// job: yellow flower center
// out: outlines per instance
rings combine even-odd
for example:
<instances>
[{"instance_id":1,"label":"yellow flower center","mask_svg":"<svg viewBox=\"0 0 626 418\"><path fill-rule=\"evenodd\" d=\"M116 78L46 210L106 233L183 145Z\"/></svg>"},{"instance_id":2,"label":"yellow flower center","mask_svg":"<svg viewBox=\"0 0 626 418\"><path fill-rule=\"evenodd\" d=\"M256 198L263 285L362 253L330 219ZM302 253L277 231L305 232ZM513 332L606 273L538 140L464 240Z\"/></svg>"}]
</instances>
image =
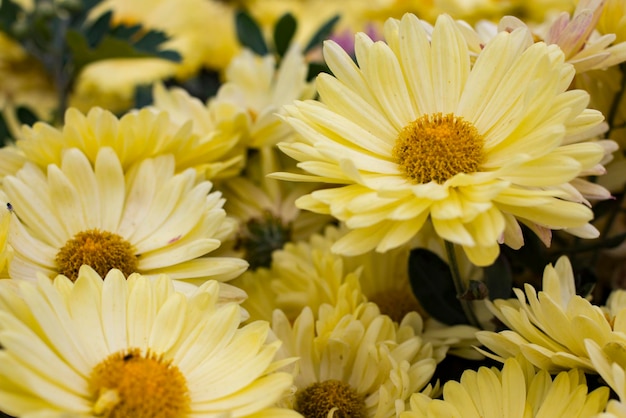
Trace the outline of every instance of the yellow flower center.
<instances>
[{"instance_id":1,"label":"yellow flower center","mask_svg":"<svg viewBox=\"0 0 626 418\"><path fill-rule=\"evenodd\" d=\"M392 154L402 172L416 184L423 184L432 181L442 184L447 180L460 173L475 173L483 160L483 139L474 125L451 113L446 115L438 114L423 115L403 128L399 134L393 149Z\"/></svg>"},{"instance_id":2,"label":"yellow flower center","mask_svg":"<svg viewBox=\"0 0 626 418\"><path fill-rule=\"evenodd\" d=\"M382 313L388 316L394 321L400 323L404 316L410 312L417 311L423 318L426 317L426 313L423 309L410 289L388 289L388 290L376 293L368 299L376 304Z\"/></svg>"},{"instance_id":3,"label":"yellow flower center","mask_svg":"<svg viewBox=\"0 0 626 418\"><path fill-rule=\"evenodd\" d=\"M61 248L55 259L59 273L65 275L73 281L77 278L80 267L84 264L91 266L100 276L104 277L113 268L119 269L127 276L137 271L138 261L131 244L118 235L110 232L93 229L78 233Z\"/></svg>"},{"instance_id":4,"label":"yellow flower center","mask_svg":"<svg viewBox=\"0 0 626 418\"><path fill-rule=\"evenodd\" d=\"M361 418L365 417L365 405L363 396L358 395L350 386L343 382L336 380L329 380L322 382L316 382L297 394L296 399L296 410L306 418L327 418L329 412L334 411L333 418Z\"/></svg>"},{"instance_id":5,"label":"yellow flower center","mask_svg":"<svg viewBox=\"0 0 626 418\"><path fill-rule=\"evenodd\" d=\"M171 365L171 361L165 361L162 357L149 352L144 357L138 348L123 352L118 352L109 356L95 367L91 374L89 384L95 399L93 410L94 415L109 418L175 418L183 416L190 411L190 400L185 377L176 366Z\"/></svg>"}]
</instances>

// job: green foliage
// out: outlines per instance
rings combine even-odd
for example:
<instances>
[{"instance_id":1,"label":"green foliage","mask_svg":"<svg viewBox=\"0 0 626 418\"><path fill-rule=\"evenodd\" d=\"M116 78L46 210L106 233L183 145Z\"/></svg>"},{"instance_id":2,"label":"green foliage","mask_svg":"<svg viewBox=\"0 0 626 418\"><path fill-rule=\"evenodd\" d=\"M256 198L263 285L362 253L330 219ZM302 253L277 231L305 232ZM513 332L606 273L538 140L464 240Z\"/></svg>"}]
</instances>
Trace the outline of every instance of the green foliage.
<instances>
[{"instance_id":1,"label":"green foliage","mask_svg":"<svg viewBox=\"0 0 626 418\"><path fill-rule=\"evenodd\" d=\"M418 248L411 251L408 268L410 284L414 294L424 309L433 317L439 321L450 325L457 324L465 324L469 323L464 313L460 302L457 296L451 272L447 263L434 253L427 250Z\"/></svg>"},{"instance_id":2,"label":"green foliage","mask_svg":"<svg viewBox=\"0 0 626 418\"><path fill-rule=\"evenodd\" d=\"M293 15L287 13L280 18L276 24L274 30L274 44L278 55L282 57L286 53L296 31L297 27L297 22Z\"/></svg>"},{"instance_id":3,"label":"green foliage","mask_svg":"<svg viewBox=\"0 0 626 418\"><path fill-rule=\"evenodd\" d=\"M332 33L337 22L339 21L340 17L339 15L336 15L330 19L323 24L312 37L309 41L307 45L304 50L305 53L308 52L322 44L324 40L328 39Z\"/></svg>"},{"instance_id":4,"label":"green foliage","mask_svg":"<svg viewBox=\"0 0 626 418\"><path fill-rule=\"evenodd\" d=\"M245 47L250 49L257 54L262 56L268 54L269 50L265 41L261 30L259 26L256 22L247 12L241 10L236 13L235 19L236 21L236 29L239 42Z\"/></svg>"}]
</instances>

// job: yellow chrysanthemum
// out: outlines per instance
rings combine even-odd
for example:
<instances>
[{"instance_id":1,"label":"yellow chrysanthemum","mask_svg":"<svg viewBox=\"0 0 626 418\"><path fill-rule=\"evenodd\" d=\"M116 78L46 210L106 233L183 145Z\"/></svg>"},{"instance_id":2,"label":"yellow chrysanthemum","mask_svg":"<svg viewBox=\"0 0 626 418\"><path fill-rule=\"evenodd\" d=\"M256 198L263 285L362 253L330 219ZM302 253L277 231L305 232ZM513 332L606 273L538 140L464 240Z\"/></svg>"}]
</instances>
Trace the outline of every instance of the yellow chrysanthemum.
<instances>
[{"instance_id":1,"label":"yellow chrysanthemum","mask_svg":"<svg viewBox=\"0 0 626 418\"><path fill-rule=\"evenodd\" d=\"M606 0L603 12L598 23L598 30L604 34L616 34L616 42L626 42L626 0Z\"/></svg>"},{"instance_id":2,"label":"yellow chrysanthemum","mask_svg":"<svg viewBox=\"0 0 626 418\"><path fill-rule=\"evenodd\" d=\"M247 120L243 109L231 103L218 100L211 100L206 105L181 88L166 89L161 83L156 83L153 89L153 105L149 108L154 110L157 114L163 111L167 112L172 122L171 135L175 136L177 132L191 122L191 132L198 139L194 139L194 150L182 150L176 154L177 164L186 167L196 167L209 179L237 176L245 162L245 148L243 144L246 139L244 135L247 129Z\"/></svg>"},{"instance_id":3,"label":"yellow chrysanthemum","mask_svg":"<svg viewBox=\"0 0 626 418\"><path fill-rule=\"evenodd\" d=\"M225 72L225 81L218 91L216 100L223 102L229 102L247 110L249 119L248 146L255 148L266 146L274 146L277 142L289 139L293 134L292 128L281 122L278 115L284 113L282 106L288 104L297 99L311 99L315 92L312 84L306 81L308 65L305 61L300 47L293 43L282 59L277 69L275 57L269 55L261 57L246 49L233 58Z\"/></svg>"},{"instance_id":4,"label":"yellow chrysanthemum","mask_svg":"<svg viewBox=\"0 0 626 418\"><path fill-rule=\"evenodd\" d=\"M210 193L212 185L209 181L196 182L195 170L189 169L179 174L174 174L175 157L167 155L141 161L124 172L121 161L111 148L105 147L98 150L93 167L87 157L78 149L65 150L61 166L49 164L47 174L30 162L14 176L6 176L2 185L13 210L13 221L10 228L9 243L16 251L8 269L12 278L33 279L38 271L52 278L61 273L75 280L81 264L89 264L102 276L114 267L128 275L134 272L151 275L165 273L176 279L202 281L208 279L229 280L243 272L248 264L239 258L206 257L234 233L236 223L227 217L222 207L224 202L219 192Z\"/></svg>"},{"instance_id":5,"label":"yellow chrysanthemum","mask_svg":"<svg viewBox=\"0 0 626 418\"><path fill-rule=\"evenodd\" d=\"M536 366L550 372L579 368L592 373L596 372L585 347L585 340L590 339L602 345L612 341L626 341L625 335L626 327L626 310L617 307L625 307L626 303L608 302L608 307L601 307L576 294L573 271L569 260L565 257L561 257L554 266L549 265L545 268L541 292L537 292L530 284L525 284L525 293L519 289L513 289L518 299L496 300L492 304L488 302L493 314L510 329L499 332L481 331L477 333L478 340L496 355L486 354L501 361L508 357L523 356Z\"/></svg>"},{"instance_id":6,"label":"yellow chrysanthemum","mask_svg":"<svg viewBox=\"0 0 626 418\"><path fill-rule=\"evenodd\" d=\"M64 152L69 148L77 148L84 152L92 164L101 148L110 146L118 156L124 170L142 159L154 157L165 154L171 154L175 156L176 172L180 172L188 168L195 168L204 175L216 174L233 163L227 151L236 146L236 139L228 135L222 136L220 131L212 132L215 137L195 132L192 123L181 123L178 115L171 116L165 111L156 112L150 108L126 114L119 118L109 111L101 108L93 108L86 115L71 107L66 113L63 127L59 129L43 122L35 123L32 127L24 126L22 139L17 142L17 146L25 155L27 159L44 169L50 164L60 164ZM227 118L232 115L219 115Z\"/></svg>"},{"instance_id":7,"label":"yellow chrysanthemum","mask_svg":"<svg viewBox=\"0 0 626 418\"><path fill-rule=\"evenodd\" d=\"M274 314L272 327L277 337L283 341L283 355L300 357L294 380L296 390L293 398L286 401L306 418L323 418L335 416L359 418L396 416L396 412L402 411L410 395L424 388L434 373L436 362L432 346L422 341L419 328L414 328L415 323L408 319L399 325L393 322L388 316L381 315L374 303L362 304L356 313L337 316L330 314L326 317L318 314L321 319L315 321L313 312L308 308L304 309L292 325L283 312L277 309Z\"/></svg>"},{"instance_id":8,"label":"yellow chrysanthemum","mask_svg":"<svg viewBox=\"0 0 626 418\"><path fill-rule=\"evenodd\" d=\"M334 42L325 43L325 58L334 75L322 74L316 79L321 102L307 101L288 106L286 120L303 136L290 143L283 143L280 148L299 162L298 166L312 175L276 174L284 180L325 182L343 185L311 193L295 202L300 208L333 215L353 230L334 245L334 251L354 256L373 249L382 252L401 246L415 236L429 217L440 237L462 246L473 264L488 265L498 256L500 241L518 249L523 243L520 221L545 236L552 229L563 229L582 237L595 237L599 233L588 222L594 217L584 198L570 183L588 172L602 172L598 165L606 153L602 146L584 140L595 134L603 118L599 112L585 108L589 97L584 91L566 91L575 72L571 66L563 63L563 54L557 47L531 43L527 30L500 33L487 43L473 66L464 36L449 16L441 15L434 28L431 40L416 16L406 14L401 21L390 19L385 24L386 43L372 41L362 33L356 36L357 65Z\"/></svg>"},{"instance_id":9,"label":"yellow chrysanthemum","mask_svg":"<svg viewBox=\"0 0 626 418\"><path fill-rule=\"evenodd\" d=\"M592 417L604 409L610 392L605 386L588 393L585 375L577 369L559 373L554 379L544 370L536 372L533 366L526 362L511 358L504 363L502 370L494 368L481 367L478 371L468 370L463 373L459 382L449 381L443 386L443 400L433 399L419 393L412 396L410 401L411 411L400 413L400 418L423 418L456 417L470 418L561 417Z\"/></svg>"},{"instance_id":10,"label":"yellow chrysanthemum","mask_svg":"<svg viewBox=\"0 0 626 418\"><path fill-rule=\"evenodd\" d=\"M585 343L591 361L594 367L605 382L617 395L620 400L611 399L606 409L606 414L597 418L607 418L611 417L620 418L626 417L626 344L614 342L606 344L602 347L592 340L587 340Z\"/></svg>"},{"instance_id":11,"label":"yellow chrysanthemum","mask_svg":"<svg viewBox=\"0 0 626 418\"><path fill-rule=\"evenodd\" d=\"M0 279L5 278L9 278L8 269L8 264L13 255L13 251L12 247L8 245L9 225L10 227L12 206L8 206L4 208L0 208Z\"/></svg>"},{"instance_id":12,"label":"yellow chrysanthemum","mask_svg":"<svg viewBox=\"0 0 626 418\"><path fill-rule=\"evenodd\" d=\"M365 298L358 283L358 271L349 271L344 268L343 258L330 252L330 241L322 234L313 234L309 239L285 244L284 249L273 251L270 269L259 268L255 271L248 271L231 283L247 292L250 298L242 304L250 312L251 318L270 320L273 309L281 309L290 320L294 320L306 306L316 312L322 304L336 305L342 301L351 301L350 306L354 307L363 302Z\"/></svg>"},{"instance_id":13,"label":"yellow chrysanthemum","mask_svg":"<svg viewBox=\"0 0 626 418\"><path fill-rule=\"evenodd\" d=\"M275 361L280 342L269 342L269 323L256 322L240 328L241 310L237 303L220 303L219 284L213 281L205 283L188 296L175 291L171 279L163 275L154 281L135 273L126 279L119 270L111 270L104 280L91 268L84 265L75 283L62 276L51 280L41 276L37 283L7 280L0 283L0 382L0 410L21 417L45 416L50 417L83 416L130 417L141 418L158 417L236 416L247 417L298 416L293 413L273 407L292 383L292 375L274 371L288 360Z\"/></svg>"},{"instance_id":14,"label":"yellow chrysanthemum","mask_svg":"<svg viewBox=\"0 0 626 418\"><path fill-rule=\"evenodd\" d=\"M271 255L274 250L282 249L286 242L306 239L312 234L320 231L324 225L332 221L332 217L299 210L294 203L296 199L313 190L316 185L288 183L269 178L267 175L278 170L285 165L281 158L286 158L276 147L262 147L248 159L244 173L240 176L217 183L216 187L223 192L226 200L225 209L229 215L234 217L239 221L238 248L243 252L243 256L250 264L251 269L271 266Z\"/></svg>"}]
</instances>

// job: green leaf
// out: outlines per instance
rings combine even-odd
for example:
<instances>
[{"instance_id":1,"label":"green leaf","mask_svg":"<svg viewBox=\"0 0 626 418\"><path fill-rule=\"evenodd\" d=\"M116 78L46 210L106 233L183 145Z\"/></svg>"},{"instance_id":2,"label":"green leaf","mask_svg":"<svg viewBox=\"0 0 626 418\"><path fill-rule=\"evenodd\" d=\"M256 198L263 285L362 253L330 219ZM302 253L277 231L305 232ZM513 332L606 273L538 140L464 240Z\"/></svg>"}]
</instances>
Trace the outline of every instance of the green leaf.
<instances>
[{"instance_id":1,"label":"green leaf","mask_svg":"<svg viewBox=\"0 0 626 418\"><path fill-rule=\"evenodd\" d=\"M19 14L22 12L21 6L15 2L11 0L0 0L0 31L7 33L12 33L12 29L15 23L18 19Z\"/></svg>"},{"instance_id":2,"label":"green leaf","mask_svg":"<svg viewBox=\"0 0 626 418\"><path fill-rule=\"evenodd\" d=\"M309 62L307 77L307 81L310 81L314 79L319 73L323 72L327 73L331 73L330 69L328 67L325 63L319 63L311 62L310 64Z\"/></svg>"},{"instance_id":3,"label":"green leaf","mask_svg":"<svg viewBox=\"0 0 626 418\"><path fill-rule=\"evenodd\" d=\"M148 46L153 46L154 38L143 44L138 44L144 48L137 48L137 43L133 44L126 40L107 35L102 40L99 44L92 48L83 34L76 30L70 29L66 35L66 41L72 53L77 72L86 65L93 62L113 58L139 58L158 57L175 61L181 57L175 51L160 51L145 49Z\"/></svg>"},{"instance_id":4,"label":"green leaf","mask_svg":"<svg viewBox=\"0 0 626 418\"><path fill-rule=\"evenodd\" d=\"M506 299L511 296L513 284L513 276L511 267L508 260L504 255L500 254L493 264L483 269L483 280L489 292L489 300L502 299Z\"/></svg>"},{"instance_id":5,"label":"green leaf","mask_svg":"<svg viewBox=\"0 0 626 418\"><path fill-rule=\"evenodd\" d=\"M27 107L21 106L16 109L16 115L21 124L31 126L39 120L38 117Z\"/></svg>"},{"instance_id":6,"label":"green leaf","mask_svg":"<svg viewBox=\"0 0 626 418\"><path fill-rule=\"evenodd\" d=\"M86 38L89 46L93 48L100 43L111 27L110 23L112 16L112 12L108 11L100 16L98 18L93 24L88 27L85 33Z\"/></svg>"},{"instance_id":7,"label":"green leaf","mask_svg":"<svg viewBox=\"0 0 626 418\"><path fill-rule=\"evenodd\" d=\"M459 300L457 296L451 272L447 263L434 253L424 249L415 249L410 252L409 263L409 281L414 294L424 309L433 317L439 321L451 325L468 323Z\"/></svg>"},{"instance_id":8,"label":"green leaf","mask_svg":"<svg viewBox=\"0 0 626 418\"><path fill-rule=\"evenodd\" d=\"M238 11L236 15L236 29L239 42L244 46L250 49L257 54L262 56L268 54L268 48L263 37L262 31L252 17L244 11Z\"/></svg>"},{"instance_id":9,"label":"green leaf","mask_svg":"<svg viewBox=\"0 0 626 418\"><path fill-rule=\"evenodd\" d=\"M339 21L340 17L339 15L335 15L320 27L310 40L304 50L305 54L319 45L330 36L336 23Z\"/></svg>"},{"instance_id":10,"label":"green leaf","mask_svg":"<svg viewBox=\"0 0 626 418\"><path fill-rule=\"evenodd\" d=\"M293 15L289 13L285 13L277 22L274 29L274 45L275 45L277 54L281 57L285 54L289 46L297 28L297 22Z\"/></svg>"}]
</instances>

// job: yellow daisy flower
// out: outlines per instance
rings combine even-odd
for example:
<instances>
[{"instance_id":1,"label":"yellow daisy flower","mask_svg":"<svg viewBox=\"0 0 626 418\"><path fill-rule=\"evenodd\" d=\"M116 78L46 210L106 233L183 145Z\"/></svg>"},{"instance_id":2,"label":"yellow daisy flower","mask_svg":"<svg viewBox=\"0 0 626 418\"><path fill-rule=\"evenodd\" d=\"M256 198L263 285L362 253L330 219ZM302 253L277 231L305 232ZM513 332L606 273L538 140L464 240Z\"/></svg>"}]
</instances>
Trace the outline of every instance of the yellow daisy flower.
<instances>
[{"instance_id":1,"label":"yellow daisy flower","mask_svg":"<svg viewBox=\"0 0 626 418\"><path fill-rule=\"evenodd\" d=\"M585 376L581 371L574 369L560 373L553 379L544 369L536 372L533 366L526 362L511 358L504 363L502 370L494 368L481 367L478 371L466 370L461 377L459 382L449 380L443 387L443 400L433 399L419 393L412 396L410 402L411 410L400 414L400 418L418 418L452 417L475 418L552 417L592 417L603 410L607 402L609 394L608 388L601 387L588 393Z\"/></svg>"},{"instance_id":2,"label":"yellow daisy flower","mask_svg":"<svg viewBox=\"0 0 626 418\"><path fill-rule=\"evenodd\" d=\"M236 139L227 134L222 137L221 132L213 132L214 137L207 136L206 131L202 136L195 132L192 123L180 123L180 117L176 113L171 117L167 111L155 111L148 108L126 114L119 118L109 111L101 108L93 108L86 115L75 109L71 108L66 111L64 126L59 129L42 122L35 123L32 127L24 126L22 138L15 144L25 155L27 159L45 170L50 163L60 165L64 151L69 148L79 148L93 164L101 148L110 147L117 153L124 171L140 160L166 154L175 155L176 173L191 167L195 168L203 174L216 175L220 170L233 164L226 152L236 146ZM220 117L229 118L232 114L218 116L215 123L221 123Z\"/></svg>"},{"instance_id":3,"label":"yellow daisy flower","mask_svg":"<svg viewBox=\"0 0 626 418\"><path fill-rule=\"evenodd\" d=\"M167 272L173 279L187 279L191 281L203 281L207 279L229 280L242 273L248 264L239 258L205 257L234 233L236 223L227 217L222 207L224 202L219 192L210 193L212 185L209 181L196 182L195 170L189 169L179 174L174 174L175 161L173 156L167 155L141 161L134 165L125 173L120 160L112 148L105 147L98 150L93 167L87 156L75 148L65 150L61 165L49 165L47 174L35 165L28 163L14 176L4 177L3 186L13 211L8 243L16 250L9 269L12 278L33 279L38 271L51 278L61 273L74 280L82 264L90 265L103 276L114 267L128 275L134 272L153 275Z\"/></svg>"},{"instance_id":4,"label":"yellow daisy flower","mask_svg":"<svg viewBox=\"0 0 626 418\"><path fill-rule=\"evenodd\" d=\"M582 237L597 237L598 231L588 223L594 216L570 182L596 168L606 153L602 146L585 140L594 135L603 118L599 112L585 108L589 96L584 91L566 91L575 70L563 61L563 54L557 47L531 43L527 30L500 33L487 43L472 66L466 41L451 17L443 15L436 21L431 40L419 20L409 13L399 21L390 18L384 27L387 43L371 41L365 34L356 35L357 65L334 42L325 43L325 58L334 75L322 74L316 79L321 102L303 101L287 107L287 121L302 137L279 146L311 175L276 173L283 180L324 182L342 185L312 193L295 201L299 208L334 215L352 230L333 246L333 251L352 256L375 249L381 253L405 244L418 233L429 217L438 235L461 246L475 265L489 265L498 255L501 241L517 249L524 243L519 221L545 236L553 229L563 229Z\"/></svg>"},{"instance_id":5,"label":"yellow daisy flower","mask_svg":"<svg viewBox=\"0 0 626 418\"><path fill-rule=\"evenodd\" d=\"M261 57L246 49L233 58L225 72L225 81L217 92L217 100L221 102L230 102L247 110L249 121L249 147L256 148L275 145L277 142L289 139L293 134L292 129L281 121L278 115L284 113L282 106L290 103L297 99L309 99L314 96L315 91L311 83L306 81L308 66L298 44L292 44L277 67L275 58L270 55Z\"/></svg>"},{"instance_id":6,"label":"yellow daisy flower","mask_svg":"<svg viewBox=\"0 0 626 418\"><path fill-rule=\"evenodd\" d=\"M485 354L502 362L506 358L520 355L539 368L553 373L576 368L593 373L597 372L589 358L585 344L586 338L603 345L611 341L626 341L623 334L626 329L626 310L616 308L617 299L604 308L593 304L583 297L576 295L573 272L569 260L565 257L561 257L554 266L548 265L544 271L542 289L539 293L529 284L525 284L524 292L519 289L513 289L518 299L504 300L500 299L488 304L493 314L510 329L498 332L482 331L477 333L478 340L496 355L480 350ZM626 303L621 303L622 308Z\"/></svg>"},{"instance_id":7,"label":"yellow daisy flower","mask_svg":"<svg viewBox=\"0 0 626 418\"><path fill-rule=\"evenodd\" d=\"M307 418L342 416L358 418L377 417L391 417L403 410L410 394L424 389L435 371L436 363L432 346L422 341L418 330L414 329L409 321L398 325L387 316L381 314L373 303L360 306L358 313L339 316L330 315L315 321L313 311L306 307L292 325L283 312L276 309L271 327L279 339L283 341L284 355L300 357L294 381L296 388L294 396L286 402Z\"/></svg>"},{"instance_id":8,"label":"yellow daisy flower","mask_svg":"<svg viewBox=\"0 0 626 418\"><path fill-rule=\"evenodd\" d=\"M42 276L36 283L6 280L0 283L0 376L0 410L21 417L43 416L52 417L74 416L157 417L237 416L246 417L299 416L274 406L293 382L291 374L275 371L290 360L275 360L280 341L269 342L269 323L256 322L240 328L241 310L237 303L220 303L219 284L210 280L188 296L175 291L171 279L164 275L154 281L135 273L126 279L119 270L111 270L104 280L91 268L83 266L75 283L60 275L52 281Z\"/></svg>"}]
</instances>

